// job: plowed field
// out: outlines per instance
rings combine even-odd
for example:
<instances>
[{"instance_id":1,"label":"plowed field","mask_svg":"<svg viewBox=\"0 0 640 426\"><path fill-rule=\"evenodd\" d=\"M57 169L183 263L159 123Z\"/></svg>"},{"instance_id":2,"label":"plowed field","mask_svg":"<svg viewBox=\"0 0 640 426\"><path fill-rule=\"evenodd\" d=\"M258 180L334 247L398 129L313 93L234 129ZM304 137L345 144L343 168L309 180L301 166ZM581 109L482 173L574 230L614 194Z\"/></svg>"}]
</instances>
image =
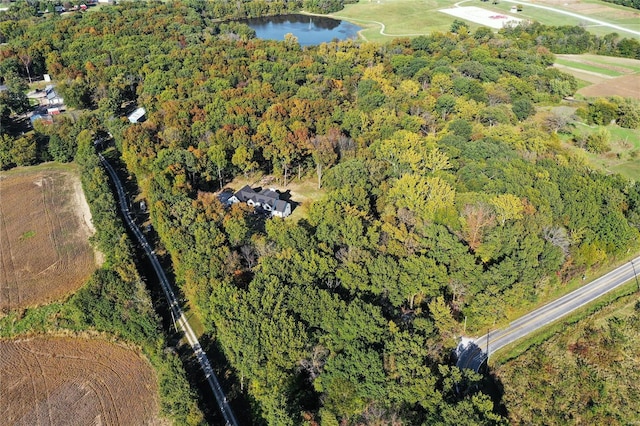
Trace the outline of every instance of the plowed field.
<instances>
[{"instance_id":1,"label":"plowed field","mask_svg":"<svg viewBox=\"0 0 640 426\"><path fill-rule=\"evenodd\" d=\"M74 338L38 338L25 340L0 341L0 423L6 425L50 426L59 425L146 425L167 423L158 417L157 388L152 366L134 351L105 341Z\"/></svg>"},{"instance_id":2,"label":"plowed field","mask_svg":"<svg viewBox=\"0 0 640 426\"><path fill-rule=\"evenodd\" d=\"M93 232L89 210L77 175L69 171L45 166L39 166L0 174L0 312L48 303L72 292L81 286L96 267L93 250L87 240Z\"/></svg>"},{"instance_id":3,"label":"plowed field","mask_svg":"<svg viewBox=\"0 0 640 426\"><path fill-rule=\"evenodd\" d=\"M565 55L557 55L557 62L555 66L570 74L574 75L577 79L582 80L591 84L578 90L578 93L588 97L597 97L620 96L640 99L640 60L584 54L585 55Z\"/></svg>"}]
</instances>

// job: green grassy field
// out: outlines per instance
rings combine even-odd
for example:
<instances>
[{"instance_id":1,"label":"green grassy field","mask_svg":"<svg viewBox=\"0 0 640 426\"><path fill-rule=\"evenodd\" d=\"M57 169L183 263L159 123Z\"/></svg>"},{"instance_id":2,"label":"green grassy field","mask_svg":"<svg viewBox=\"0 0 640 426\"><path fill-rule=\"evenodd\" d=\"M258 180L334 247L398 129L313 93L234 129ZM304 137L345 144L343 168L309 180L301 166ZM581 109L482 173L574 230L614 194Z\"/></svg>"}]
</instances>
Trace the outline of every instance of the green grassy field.
<instances>
[{"instance_id":1,"label":"green grassy field","mask_svg":"<svg viewBox=\"0 0 640 426\"><path fill-rule=\"evenodd\" d=\"M637 60L607 56L602 56L587 54L574 55L562 54L557 54L555 63L579 70L583 70L600 74L607 76L617 77L618 76L636 74L640 73L640 60Z\"/></svg>"},{"instance_id":2,"label":"green grassy field","mask_svg":"<svg viewBox=\"0 0 640 426\"><path fill-rule=\"evenodd\" d=\"M613 24L620 25L635 31L640 31L640 25L639 14L633 9L596 0L582 0L578 3L583 7L593 4L594 8L578 8L558 2L535 2L538 4L600 20ZM585 25L587 30L592 33L601 36L611 33L616 32L625 37L640 38L630 33L623 32L588 22L582 19L523 4L523 10L516 15L521 18L537 21L547 25ZM514 3L502 2L496 5L490 5L492 9L508 12ZM487 3L476 1L464 2L464 5L482 5L482 7L489 8Z\"/></svg>"},{"instance_id":3,"label":"green grassy field","mask_svg":"<svg viewBox=\"0 0 640 426\"><path fill-rule=\"evenodd\" d=\"M624 75L624 73L617 70L609 69L608 68L590 64L567 60L559 57L554 61L559 64L582 70L594 72L605 75L617 77L618 76Z\"/></svg>"},{"instance_id":4,"label":"green grassy field","mask_svg":"<svg viewBox=\"0 0 640 426\"><path fill-rule=\"evenodd\" d=\"M451 0L361 0L357 3L346 5L344 9L330 16L347 20L362 26L361 36L367 40L382 42L395 37L412 37L438 31L447 32L455 18L437 11L444 8L454 7L458 2ZM633 9L593 0L581 1L586 6L592 4L598 8L598 13L591 9L577 10L566 7L561 3L548 5L560 10L564 10L627 27L633 30L640 30L640 15ZM539 9L525 4L522 12L513 15L525 19L535 20L548 25L577 25L584 24L584 20L543 9ZM476 0L462 1L460 6L474 6L502 13L509 13L513 3L503 1L498 4ZM604 35L615 31L614 29L595 25L588 25L587 30L598 35ZM480 25L468 22L472 32ZM640 37L616 31L626 37Z\"/></svg>"},{"instance_id":5,"label":"green grassy field","mask_svg":"<svg viewBox=\"0 0 640 426\"><path fill-rule=\"evenodd\" d=\"M596 66L600 65L603 68L615 67L621 70L625 73L640 73L640 61L631 59L607 56L603 56L590 54L583 54L581 55L558 55L556 56L570 62L575 62L575 60L585 61Z\"/></svg>"},{"instance_id":6,"label":"green grassy field","mask_svg":"<svg viewBox=\"0 0 640 426\"><path fill-rule=\"evenodd\" d=\"M438 9L452 7L455 2L450 0L392 0L362 0L358 3L346 5L344 9L333 15L333 16L348 20L364 27L361 33L362 37L370 41L387 41L394 37L408 37L426 34L436 31L448 31L454 18L443 13L437 12ZM382 25L384 25L384 34L381 34Z\"/></svg>"}]
</instances>

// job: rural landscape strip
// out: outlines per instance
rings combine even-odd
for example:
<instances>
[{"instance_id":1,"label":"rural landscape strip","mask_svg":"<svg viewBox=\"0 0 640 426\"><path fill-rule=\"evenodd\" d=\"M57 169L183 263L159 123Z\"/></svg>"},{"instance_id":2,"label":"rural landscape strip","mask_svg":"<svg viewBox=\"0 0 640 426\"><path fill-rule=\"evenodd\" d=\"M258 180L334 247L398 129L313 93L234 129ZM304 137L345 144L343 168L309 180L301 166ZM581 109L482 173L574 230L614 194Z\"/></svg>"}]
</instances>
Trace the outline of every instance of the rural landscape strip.
<instances>
[{"instance_id":1,"label":"rural landscape strip","mask_svg":"<svg viewBox=\"0 0 640 426\"><path fill-rule=\"evenodd\" d=\"M128 226L132 231L145 251L157 275L173 316L177 324L183 332L197 359L203 371L227 425L234 426L238 425L237 421L206 354L186 318L179 304L171 286L154 252L132 219L129 210L127 198L121 183L114 169L102 154L98 154L101 162L111 177L117 191L120 208Z\"/></svg>"},{"instance_id":2,"label":"rural landscape strip","mask_svg":"<svg viewBox=\"0 0 640 426\"><path fill-rule=\"evenodd\" d=\"M490 354L523 337L561 318L635 278L637 279L633 264L640 263L640 256L586 285L531 312L510 323L509 327L501 330L496 330L476 339L464 350L460 354L457 365L462 368L468 368L478 371ZM485 347L486 351L481 348Z\"/></svg>"},{"instance_id":3,"label":"rural landscape strip","mask_svg":"<svg viewBox=\"0 0 640 426\"><path fill-rule=\"evenodd\" d=\"M619 25L597 19L592 18L579 14L547 6L539 5L528 2L519 1L515 0L505 0L506 2L511 3L523 5L530 7L537 8L569 16L593 23L602 26L629 33L640 36L640 31L636 31Z\"/></svg>"}]
</instances>

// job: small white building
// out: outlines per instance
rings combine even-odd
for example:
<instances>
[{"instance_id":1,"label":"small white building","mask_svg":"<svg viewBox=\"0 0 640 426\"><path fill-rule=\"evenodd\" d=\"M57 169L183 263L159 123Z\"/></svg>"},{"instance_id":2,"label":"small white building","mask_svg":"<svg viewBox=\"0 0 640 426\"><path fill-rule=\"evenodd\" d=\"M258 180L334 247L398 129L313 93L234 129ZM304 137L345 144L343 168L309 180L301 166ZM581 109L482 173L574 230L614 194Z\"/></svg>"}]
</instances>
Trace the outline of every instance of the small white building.
<instances>
[{"instance_id":1,"label":"small white building","mask_svg":"<svg viewBox=\"0 0 640 426\"><path fill-rule=\"evenodd\" d=\"M145 108L139 107L141 108L138 108L130 114L127 117L131 124L132 123L136 123L140 122L146 113L146 112Z\"/></svg>"}]
</instances>

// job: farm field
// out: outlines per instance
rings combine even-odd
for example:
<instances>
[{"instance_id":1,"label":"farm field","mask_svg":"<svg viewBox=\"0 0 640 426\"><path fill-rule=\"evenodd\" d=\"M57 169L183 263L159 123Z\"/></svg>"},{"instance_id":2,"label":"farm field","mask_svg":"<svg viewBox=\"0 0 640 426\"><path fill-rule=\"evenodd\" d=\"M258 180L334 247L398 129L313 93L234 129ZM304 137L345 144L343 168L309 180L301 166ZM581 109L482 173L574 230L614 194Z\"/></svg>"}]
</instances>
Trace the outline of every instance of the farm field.
<instances>
[{"instance_id":1,"label":"farm field","mask_svg":"<svg viewBox=\"0 0 640 426\"><path fill-rule=\"evenodd\" d=\"M52 164L13 170L0 174L0 312L45 304L61 298L79 288L96 267L94 252L87 239L94 233L89 209L82 190L79 178L73 167Z\"/></svg>"},{"instance_id":2,"label":"farm field","mask_svg":"<svg viewBox=\"0 0 640 426\"><path fill-rule=\"evenodd\" d=\"M7 341L0 341L0 369L2 376L0 383L0 416L3 424L18 425L158 425L167 423L159 417L156 382L151 365L134 351L105 341L71 338L38 337L38 338Z\"/></svg>"},{"instance_id":3,"label":"farm field","mask_svg":"<svg viewBox=\"0 0 640 426\"><path fill-rule=\"evenodd\" d=\"M624 26L632 30L640 31L640 11L630 8L617 5L612 3L608 3L598 0L536 0L535 4L543 5L569 11L575 13L591 18L597 19ZM587 22L582 22L587 26L589 30L597 34L603 35L613 31L607 30L607 28L598 29L597 24L591 24ZM631 38L632 34L626 33L618 33L622 36ZM539 12L546 12L543 9ZM541 19L536 19L544 23ZM602 30L606 31L600 32Z\"/></svg>"},{"instance_id":4,"label":"farm field","mask_svg":"<svg viewBox=\"0 0 640 426\"><path fill-rule=\"evenodd\" d=\"M515 2L507 0L494 4L477 0L469 0L458 2L451 0L361 0L357 3L345 5L344 9L330 16L348 20L364 27L360 34L365 40L385 42L394 37L411 37L428 34L436 31L447 32L456 17L442 13L440 9L474 6L495 13L513 16L525 20L534 20L547 25L584 25L591 32L600 36L615 32L625 37L640 38L640 36L599 25L574 16L570 16L533 6L538 5L558 9L593 19L602 20L612 24L619 25L634 31L640 31L640 11L595 0L546 0L531 2L517 1L523 5L523 11L514 14L509 11ZM476 23L467 21L472 32L480 26Z\"/></svg>"},{"instance_id":5,"label":"farm field","mask_svg":"<svg viewBox=\"0 0 640 426\"><path fill-rule=\"evenodd\" d=\"M619 96L640 99L640 75L631 75L617 78L608 82L602 82L582 88L577 93L587 97L598 97Z\"/></svg>"},{"instance_id":6,"label":"farm field","mask_svg":"<svg viewBox=\"0 0 640 426\"><path fill-rule=\"evenodd\" d=\"M592 55L556 55L556 62L554 66L572 75L578 79L588 83L576 93L588 97L622 96L640 99L640 60Z\"/></svg>"}]
</instances>

